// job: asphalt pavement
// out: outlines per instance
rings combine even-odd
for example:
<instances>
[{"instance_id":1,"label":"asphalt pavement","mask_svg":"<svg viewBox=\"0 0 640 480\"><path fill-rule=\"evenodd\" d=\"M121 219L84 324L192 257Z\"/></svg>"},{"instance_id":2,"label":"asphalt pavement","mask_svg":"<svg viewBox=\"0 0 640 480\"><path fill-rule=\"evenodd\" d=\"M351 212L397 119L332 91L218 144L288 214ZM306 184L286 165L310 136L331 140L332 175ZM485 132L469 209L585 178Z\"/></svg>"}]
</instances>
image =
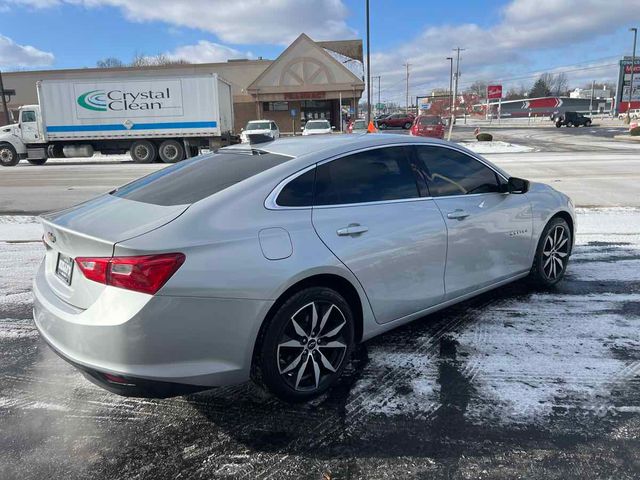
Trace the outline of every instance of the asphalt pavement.
<instances>
[{"instance_id":1,"label":"asphalt pavement","mask_svg":"<svg viewBox=\"0 0 640 480\"><path fill-rule=\"evenodd\" d=\"M17 232L11 241L0 242L0 476L3 480L82 479L318 479L579 479L636 479L640 473L640 346L637 333L640 322L640 229L637 221L640 209L579 210L577 245L565 280L551 291L534 291L524 282L514 283L375 338L358 348L342 381L326 395L310 404L287 405L245 384L162 401L119 397L96 387L58 357L41 340L31 320L30 280L44 250L33 238L29 217L4 217L0 236Z\"/></svg>"}]
</instances>

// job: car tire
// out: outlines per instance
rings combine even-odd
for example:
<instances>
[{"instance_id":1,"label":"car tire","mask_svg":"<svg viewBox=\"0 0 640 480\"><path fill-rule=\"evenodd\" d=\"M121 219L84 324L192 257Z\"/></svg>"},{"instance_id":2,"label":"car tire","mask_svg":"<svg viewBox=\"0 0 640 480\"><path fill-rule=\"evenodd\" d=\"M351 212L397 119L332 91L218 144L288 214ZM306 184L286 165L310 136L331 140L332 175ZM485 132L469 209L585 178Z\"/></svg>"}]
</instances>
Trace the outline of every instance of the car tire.
<instances>
[{"instance_id":1,"label":"car tire","mask_svg":"<svg viewBox=\"0 0 640 480\"><path fill-rule=\"evenodd\" d=\"M536 250L533 264L529 275L529 279L532 284L537 287L548 288L558 283L564 277L570 256L573 243L572 240L572 233L567 221L559 217L555 217L548 222L541 235Z\"/></svg>"},{"instance_id":2,"label":"car tire","mask_svg":"<svg viewBox=\"0 0 640 480\"><path fill-rule=\"evenodd\" d=\"M558 122L555 123L556 128L560 128L562 125L562 123L558 121Z\"/></svg>"},{"instance_id":3,"label":"car tire","mask_svg":"<svg viewBox=\"0 0 640 480\"><path fill-rule=\"evenodd\" d=\"M586 126L584 127L590 127L592 123L590 122L592 121L586 121L584 125Z\"/></svg>"},{"instance_id":4,"label":"car tire","mask_svg":"<svg viewBox=\"0 0 640 480\"><path fill-rule=\"evenodd\" d=\"M165 163L175 163L181 161L185 158L185 150L183 146L179 141L175 140L164 140L160 145L158 152L160 159Z\"/></svg>"},{"instance_id":5,"label":"car tire","mask_svg":"<svg viewBox=\"0 0 640 480\"><path fill-rule=\"evenodd\" d=\"M130 151L130 155L132 159L135 163L143 164L152 163L157 159L158 154L158 150L155 144L150 141L146 140L136 140L131 146Z\"/></svg>"},{"instance_id":6,"label":"car tire","mask_svg":"<svg viewBox=\"0 0 640 480\"><path fill-rule=\"evenodd\" d=\"M48 159L46 158L42 159L28 159L28 162L33 165L39 165L37 166L43 165L46 163Z\"/></svg>"},{"instance_id":7,"label":"car tire","mask_svg":"<svg viewBox=\"0 0 640 480\"><path fill-rule=\"evenodd\" d=\"M19 161L19 157L15 149L10 143L4 143L0 145L0 165L7 167L13 166L17 165Z\"/></svg>"},{"instance_id":8,"label":"car tire","mask_svg":"<svg viewBox=\"0 0 640 480\"><path fill-rule=\"evenodd\" d=\"M404 124L403 127L405 130L410 129L412 124L409 122L408 122Z\"/></svg>"},{"instance_id":9,"label":"car tire","mask_svg":"<svg viewBox=\"0 0 640 480\"><path fill-rule=\"evenodd\" d=\"M381 130L383 130L387 129L387 124L383 123L381 123L378 128Z\"/></svg>"},{"instance_id":10,"label":"car tire","mask_svg":"<svg viewBox=\"0 0 640 480\"><path fill-rule=\"evenodd\" d=\"M253 364L252 377L257 384L283 401L295 403L310 400L326 392L339 378L348 362L354 343L354 321L350 306L340 294L330 288L320 287L310 287L294 294L281 305L268 323L261 330L257 345Z\"/></svg>"}]
</instances>

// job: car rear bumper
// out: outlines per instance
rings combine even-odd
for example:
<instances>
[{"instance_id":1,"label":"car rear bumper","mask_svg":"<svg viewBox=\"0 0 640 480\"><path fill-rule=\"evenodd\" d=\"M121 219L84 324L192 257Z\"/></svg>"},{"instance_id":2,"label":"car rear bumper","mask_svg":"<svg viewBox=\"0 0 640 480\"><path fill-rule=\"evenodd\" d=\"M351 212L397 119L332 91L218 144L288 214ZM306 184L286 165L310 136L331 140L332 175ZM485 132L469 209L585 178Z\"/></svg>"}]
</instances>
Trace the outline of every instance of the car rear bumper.
<instances>
[{"instance_id":1,"label":"car rear bumper","mask_svg":"<svg viewBox=\"0 0 640 480\"><path fill-rule=\"evenodd\" d=\"M132 292L108 287L103 294L109 296L109 302L98 301L86 310L77 309L61 300L49 287L41 265L34 281L34 321L43 339L63 358L84 372L89 379L114 392L126 395L163 396L194 390L238 383L248 380L253 349L261 322L272 302L263 300L154 296L144 295L138 303L130 301ZM105 374L129 379L121 384L108 381Z\"/></svg>"}]
</instances>

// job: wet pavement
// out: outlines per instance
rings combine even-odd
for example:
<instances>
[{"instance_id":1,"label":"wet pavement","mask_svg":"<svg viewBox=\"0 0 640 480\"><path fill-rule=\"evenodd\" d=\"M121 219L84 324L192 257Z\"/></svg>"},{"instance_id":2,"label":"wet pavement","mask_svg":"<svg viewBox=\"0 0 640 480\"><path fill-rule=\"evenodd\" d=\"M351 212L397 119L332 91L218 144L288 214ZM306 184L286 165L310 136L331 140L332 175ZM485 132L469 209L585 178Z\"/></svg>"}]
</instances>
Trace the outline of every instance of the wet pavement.
<instances>
[{"instance_id":1,"label":"wet pavement","mask_svg":"<svg viewBox=\"0 0 640 480\"><path fill-rule=\"evenodd\" d=\"M389 332L359 347L341 383L322 398L305 405L288 405L266 395L249 384L164 400L129 399L110 394L87 382L82 375L57 357L40 339L31 321L30 278L42 253L39 243L10 241L0 246L0 479L307 478L311 479L500 478L584 479L589 478L638 479L640 469L640 209L580 210L577 244L566 280L552 291L533 291L523 282L517 282Z\"/></svg>"}]
</instances>

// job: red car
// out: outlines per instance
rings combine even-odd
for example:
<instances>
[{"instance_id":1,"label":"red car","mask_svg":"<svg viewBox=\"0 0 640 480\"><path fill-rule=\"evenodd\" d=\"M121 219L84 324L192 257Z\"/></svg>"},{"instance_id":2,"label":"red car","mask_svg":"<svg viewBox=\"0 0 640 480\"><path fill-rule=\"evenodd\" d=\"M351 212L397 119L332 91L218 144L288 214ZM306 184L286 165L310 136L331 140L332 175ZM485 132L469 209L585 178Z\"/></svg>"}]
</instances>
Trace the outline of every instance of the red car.
<instances>
[{"instance_id":1,"label":"red car","mask_svg":"<svg viewBox=\"0 0 640 480\"><path fill-rule=\"evenodd\" d=\"M410 129L410 135L416 136L431 137L443 139L445 134L445 126L440 116L430 115L421 115L416 117Z\"/></svg>"},{"instance_id":2,"label":"red car","mask_svg":"<svg viewBox=\"0 0 640 480\"><path fill-rule=\"evenodd\" d=\"M396 113L383 118L377 120L377 125L379 129L385 129L391 127L400 127L404 129L409 129L414 121L415 117L413 114Z\"/></svg>"}]
</instances>

